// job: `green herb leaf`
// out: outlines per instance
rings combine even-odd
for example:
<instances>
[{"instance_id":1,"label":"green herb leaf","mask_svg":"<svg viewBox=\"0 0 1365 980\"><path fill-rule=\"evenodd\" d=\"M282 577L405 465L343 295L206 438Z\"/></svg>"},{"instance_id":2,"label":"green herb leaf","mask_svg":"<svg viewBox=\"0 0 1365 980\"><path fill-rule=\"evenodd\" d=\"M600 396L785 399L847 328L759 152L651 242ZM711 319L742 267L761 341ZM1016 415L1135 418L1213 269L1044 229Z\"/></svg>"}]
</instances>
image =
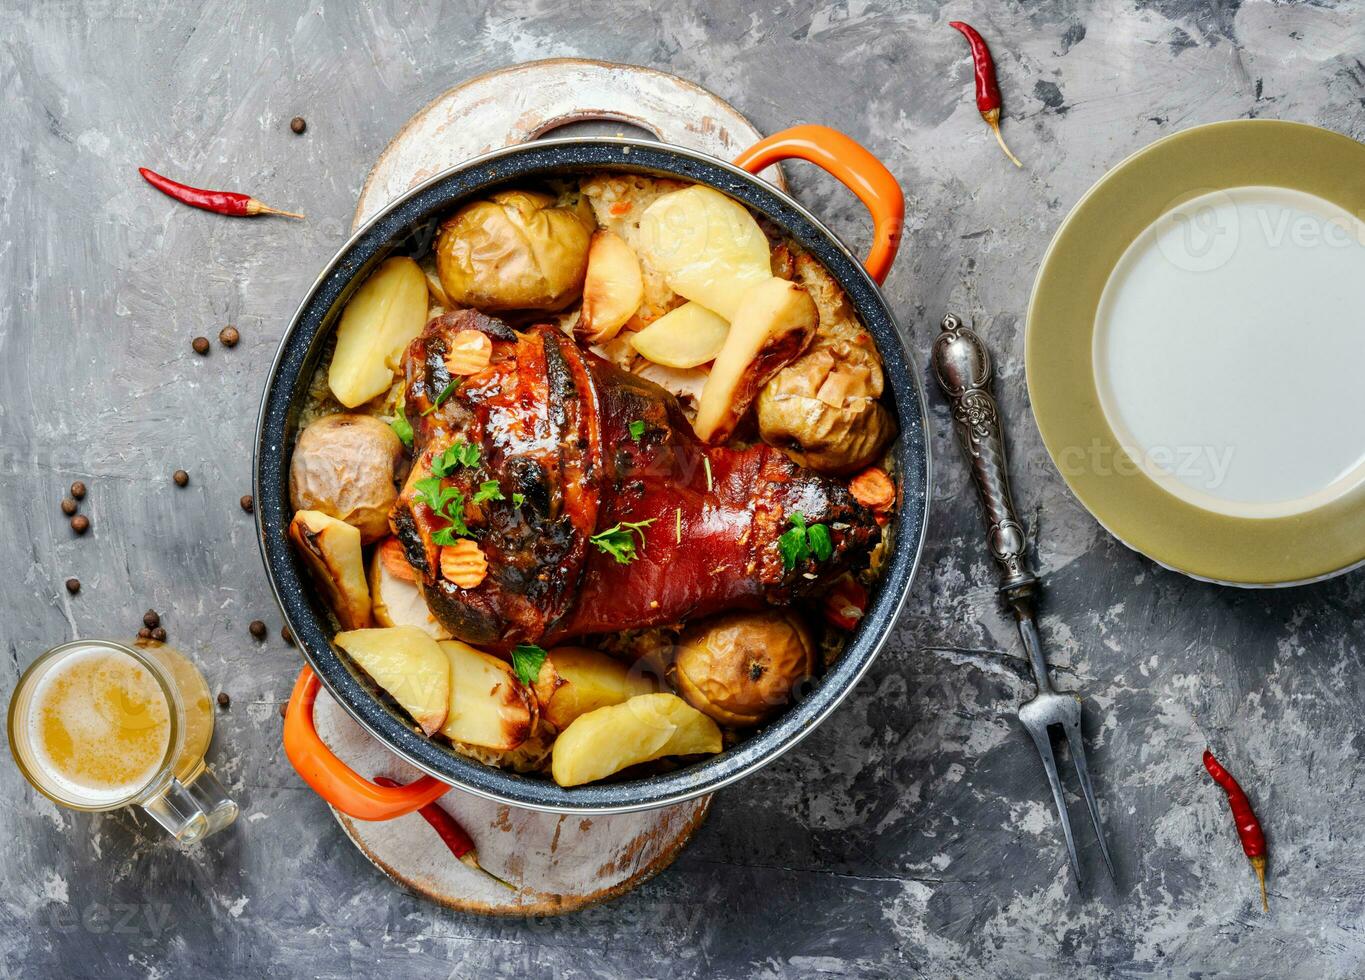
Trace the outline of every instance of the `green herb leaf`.
<instances>
[{"instance_id":1,"label":"green herb leaf","mask_svg":"<svg viewBox=\"0 0 1365 980\"><path fill-rule=\"evenodd\" d=\"M424 416L429 415L437 411L443 402L456 390L463 379L461 378L454 378L439 392L428 409L421 414Z\"/></svg>"},{"instance_id":2,"label":"green herb leaf","mask_svg":"<svg viewBox=\"0 0 1365 980\"><path fill-rule=\"evenodd\" d=\"M474 494L471 501L476 504L480 504L487 501L500 500L505 499L499 484L496 480L489 480L481 483L480 487Z\"/></svg>"},{"instance_id":3,"label":"green herb leaf","mask_svg":"<svg viewBox=\"0 0 1365 980\"><path fill-rule=\"evenodd\" d=\"M798 511L791 514L788 519L793 526L778 538L778 549L783 561L784 569L790 570L812 557L819 561L827 561L833 554L833 542L828 528L821 524L808 525L804 514Z\"/></svg>"},{"instance_id":4,"label":"green herb leaf","mask_svg":"<svg viewBox=\"0 0 1365 980\"><path fill-rule=\"evenodd\" d=\"M641 419L637 419L629 423L629 433L633 441L639 442L641 439L646 429L646 423Z\"/></svg>"},{"instance_id":5,"label":"green herb leaf","mask_svg":"<svg viewBox=\"0 0 1365 980\"><path fill-rule=\"evenodd\" d=\"M530 686L536 682L547 655L547 650L533 644L520 644L512 650L512 661L516 674L523 684Z\"/></svg>"},{"instance_id":6,"label":"green herb leaf","mask_svg":"<svg viewBox=\"0 0 1365 980\"><path fill-rule=\"evenodd\" d=\"M445 547L453 545L458 538L453 526L449 525L432 534L432 542L437 545Z\"/></svg>"},{"instance_id":7,"label":"green herb leaf","mask_svg":"<svg viewBox=\"0 0 1365 980\"><path fill-rule=\"evenodd\" d=\"M448 522L449 527L440 529L433 534L433 542L439 545L449 545L454 543L453 535L472 536L463 517L464 493L456 487L443 487L440 477L433 476L417 481L414 485L416 492L416 500L423 503L437 515Z\"/></svg>"},{"instance_id":8,"label":"green herb leaf","mask_svg":"<svg viewBox=\"0 0 1365 980\"><path fill-rule=\"evenodd\" d=\"M821 524L813 524L807 530L807 540L812 554L818 561L825 561L832 557L833 551L832 540L828 528Z\"/></svg>"},{"instance_id":9,"label":"green herb leaf","mask_svg":"<svg viewBox=\"0 0 1365 980\"><path fill-rule=\"evenodd\" d=\"M784 569L790 570L809 557L809 547L804 529L797 527L793 527L780 536L778 540L778 547L783 563Z\"/></svg>"},{"instance_id":10,"label":"green herb leaf","mask_svg":"<svg viewBox=\"0 0 1365 980\"><path fill-rule=\"evenodd\" d=\"M414 483L414 488L416 492L416 500L425 504L433 510L438 510L438 503L442 489L441 478L433 476L419 480Z\"/></svg>"},{"instance_id":11,"label":"green herb leaf","mask_svg":"<svg viewBox=\"0 0 1365 980\"><path fill-rule=\"evenodd\" d=\"M512 502L515 507L521 507L525 501L525 496L518 492L514 492L512 496Z\"/></svg>"},{"instance_id":12,"label":"green herb leaf","mask_svg":"<svg viewBox=\"0 0 1365 980\"><path fill-rule=\"evenodd\" d=\"M640 522L622 522L589 538L590 542L598 547L601 552L611 555L619 564L628 564L637 557L634 535L638 535L642 554L646 542L644 529L655 523L656 518Z\"/></svg>"},{"instance_id":13,"label":"green herb leaf","mask_svg":"<svg viewBox=\"0 0 1365 980\"><path fill-rule=\"evenodd\" d=\"M447 476L460 466L471 468L479 466L481 455L479 447L462 440L453 444L432 459L431 468L432 473L439 477Z\"/></svg>"},{"instance_id":14,"label":"green herb leaf","mask_svg":"<svg viewBox=\"0 0 1365 980\"><path fill-rule=\"evenodd\" d=\"M413 444L414 432L412 427L405 415L400 413L390 423L391 428L398 437L405 447L411 448Z\"/></svg>"}]
</instances>

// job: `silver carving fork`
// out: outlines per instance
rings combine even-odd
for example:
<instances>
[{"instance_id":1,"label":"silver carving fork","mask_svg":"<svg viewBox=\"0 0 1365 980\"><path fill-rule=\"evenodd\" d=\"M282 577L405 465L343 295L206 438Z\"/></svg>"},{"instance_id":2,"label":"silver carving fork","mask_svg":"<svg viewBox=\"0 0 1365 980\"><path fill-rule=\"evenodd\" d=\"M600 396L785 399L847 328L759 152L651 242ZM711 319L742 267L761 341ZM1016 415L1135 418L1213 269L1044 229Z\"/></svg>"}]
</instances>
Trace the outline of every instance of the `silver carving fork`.
<instances>
[{"instance_id":1,"label":"silver carving fork","mask_svg":"<svg viewBox=\"0 0 1365 980\"><path fill-rule=\"evenodd\" d=\"M957 438L965 453L985 516L988 547L1002 574L1000 594L1014 613L1037 687L1037 695L1020 706L1019 718L1038 748L1053 794L1077 883L1081 881L1079 862L1050 737L1050 726L1060 725L1067 740L1078 780L1111 881L1114 871L1088 771L1082 735L1080 698L1073 694L1056 692L1051 685L1036 623L1035 602L1041 587L1027 560L1025 533L1016 515L1010 492L1004 442L997 405L990 391L992 368L989 354L979 336L952 313L945 316L933 347L933 369L950 402Z\"/></svg>"}]
</instances>

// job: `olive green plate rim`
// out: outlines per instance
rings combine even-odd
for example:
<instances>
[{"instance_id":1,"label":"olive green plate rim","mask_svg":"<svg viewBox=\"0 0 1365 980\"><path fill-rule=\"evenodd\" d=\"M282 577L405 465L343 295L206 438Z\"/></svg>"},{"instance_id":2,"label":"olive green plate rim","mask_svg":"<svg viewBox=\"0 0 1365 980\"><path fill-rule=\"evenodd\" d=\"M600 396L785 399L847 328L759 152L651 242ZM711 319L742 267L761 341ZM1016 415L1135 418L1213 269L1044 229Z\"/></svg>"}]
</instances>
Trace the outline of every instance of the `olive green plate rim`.
<instances>
[{"instance_id":1,"label":"olive green plate rim","mask_svg":"<svg viewBox=\"0 0 1365 980\"><path fill-rule=\"evenodd\" d=\"M1101 406L1093 366L1094 319L1105 284L1121 256L1138 235L1181 197L1244 186L1278 186L1314 194L1358 216L1365 216L1365 146L1338 133L1299 123L1269 120L1236 120L1199 126L1158 140L1119 163L1085 193L1061 224L1045 254L1033 287L1026 324L1025 365L1030 402L1048 454L1070 489L1097 521L1120 541L1166 567L1200 579L1241 586L1264 587L1299 584L1333 576L1365 562L1365 487L1359 487L1315 509L1282 517L1237 517L1200 508L1166 491L1125 453ZM1086 464L1092 459L1113 460L1102 468Z\"/></svg>"}]
</instances>

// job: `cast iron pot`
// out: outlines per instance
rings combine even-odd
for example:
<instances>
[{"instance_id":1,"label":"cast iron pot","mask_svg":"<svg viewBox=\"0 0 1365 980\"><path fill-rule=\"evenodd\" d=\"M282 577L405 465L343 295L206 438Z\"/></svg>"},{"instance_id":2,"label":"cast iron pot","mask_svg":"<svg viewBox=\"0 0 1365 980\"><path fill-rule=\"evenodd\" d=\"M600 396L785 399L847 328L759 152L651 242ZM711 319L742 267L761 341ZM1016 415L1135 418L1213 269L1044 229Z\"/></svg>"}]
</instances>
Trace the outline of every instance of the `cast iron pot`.
<instances>
[{"instance_id":1,"label":"cast iron pot","mask_svg":"<svg viewBox=\"0 0 1365 980\"><path fill-rule=\"evenodd\" d=\"M923 398L917 375L909 369L895 321L878 287L890 267L898 247L903 211L901 190L888 170L865 149L838 131L803 125L768 137L731 164L675 146L628 139L604 138L546 140L486 154L429 179L389 205L357 231L325 268L297 311L281 343L262 399L255 452L254 485L260 546L273 589L306 661L287 708L284 735L285 753L302 777L334 807L358 819L382 820L407 813L443 795L451 786L513 806L562 813L626 812L674 804L723 787L775 760L816 727L852 689L887 641L917 566L926 526L930 465ZM894 549L861 622L843 654L810 693L737 747L685 768L647 778L563 788L549 780L484 766L420 735L407 720L374 695L374 686L331 642L334 626L287 542L286 529L291 518L288 485L290 457L308 385L348 297L376 265L393 253L419 254L431 245L437 223L461 204L503 185L602 169L643 173L711 185L761 213L821 261L842 286L879 347L899 432L895 447L899 501L893 531ZM823 167L852 189L872 212L875 240L864 267L804 206L754 175L788 157L804 159ZM349 768L331 753L313 728L312 707L321 684L367 732L428 776L402 787L384 789Z\"/></svg>"}]
</instances>

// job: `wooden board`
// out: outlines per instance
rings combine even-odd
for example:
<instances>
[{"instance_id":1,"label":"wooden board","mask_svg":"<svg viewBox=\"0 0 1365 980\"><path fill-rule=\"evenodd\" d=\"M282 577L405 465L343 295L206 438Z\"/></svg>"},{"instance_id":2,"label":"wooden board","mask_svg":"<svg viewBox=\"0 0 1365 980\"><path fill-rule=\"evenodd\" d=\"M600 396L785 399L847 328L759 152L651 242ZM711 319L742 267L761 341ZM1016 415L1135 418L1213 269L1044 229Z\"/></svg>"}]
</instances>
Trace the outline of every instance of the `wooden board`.
<instances>
[{"instance_id":1,"label":"wooden board","mask_svg":"<svg viewBox=\"0 0 1365 980\"><path fill-rule=\"evenodd\" d=\"M457 861L422 817L415 813L383 822L360 821L333 811L346 834L373 864L395 881L436 902L463 911L494 915L553 915L578 909L622 894L666 868L700 827L710 807L710 796L667 808L630 814L565 816L513 808L453 789L438 801L473 837L481 865L518 887L515 893ZM365 732L324 690L318 696L314 717L320 736L345 763L366 777L383 775L406 784L422 775Z\"/></svg>"},{"instance_id":2,"label":"wooden board","mask_svg":"<svg viewBox=\"0 0 1365 980\"><path fill-rule=\"evenodd\" d=\"M379 156L360 194L352 227L359 225L418 183L483 153L534 140L568 124L594 120L615 121L643 129L665 142L699 150L727 161L763 137L738 111L714 94L675 75L636 66L562 57L516 65L481 75L443 93L411 118ZM760 175L785 190L785 179L776 164Z\"/></svg>"}]
</instances>

